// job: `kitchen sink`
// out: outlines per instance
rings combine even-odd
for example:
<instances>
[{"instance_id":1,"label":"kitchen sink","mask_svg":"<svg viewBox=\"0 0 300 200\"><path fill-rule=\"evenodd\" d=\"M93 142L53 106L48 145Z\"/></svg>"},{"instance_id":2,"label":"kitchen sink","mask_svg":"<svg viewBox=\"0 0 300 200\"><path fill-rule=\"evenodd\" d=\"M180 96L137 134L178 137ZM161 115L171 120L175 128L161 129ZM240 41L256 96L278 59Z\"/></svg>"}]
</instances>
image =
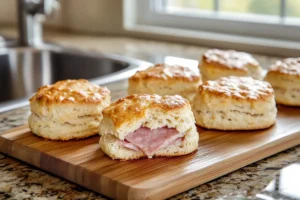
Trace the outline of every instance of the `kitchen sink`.
<instances>
[{"instance_id":1,"label":"kitchen sink","mask_svg":"<svg viewBox=\"0 0 300 200\"><path fill-rule=\"evenodd\" d=\"M0 98L0 113L12 109L23 106L28 104L28 98L34 94L40 86L50 84L60 80L69 79L87 79L95 84L102 85L128 78L138 69L148 67L150 63L114 54L106 54L90 51L83 51L64 48L53 45L46 45L36 48L29 47L19 48L0 48L0 89L1 93Z\"/></svg>"}]
</instances>

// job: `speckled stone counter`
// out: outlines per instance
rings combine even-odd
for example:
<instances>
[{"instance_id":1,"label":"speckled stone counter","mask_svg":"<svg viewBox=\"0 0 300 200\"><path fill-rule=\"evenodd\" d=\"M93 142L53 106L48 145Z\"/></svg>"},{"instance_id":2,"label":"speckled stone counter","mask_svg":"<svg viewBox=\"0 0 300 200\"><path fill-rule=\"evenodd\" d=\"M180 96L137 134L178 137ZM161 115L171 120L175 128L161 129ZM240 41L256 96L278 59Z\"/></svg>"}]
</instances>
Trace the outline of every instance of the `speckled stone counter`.
<instances>
[{"instance_id":1,"label":"speckled stone counter","mask_svg":"<svg viewBox=\"0 0 300 200\"><path fill-rule=\"evenodd\" d=\"M0 154L0 199L34 199L38 200L43 199L106 199L108 198L90 191L28 165L6 155ZM248 196L253 196L264 188L273 178L276 173L282 168L292 163L300 162L300 145L248 166L222 177L170 198L173 200L178 199L220 199L224 196L235 194L242 194ZM110 52L121 54L153 62L161 62L165 60L165 56L173 56L194 59L198 59L206 49L194 46L142 40L125 38L107 37L90 37L84 36L53 33L47 35L47 39L64 45L77 47L92 50ZM0 114L0 133L9 129L26 123L29 112L29 107L24 107L12 111ZM118 95L128 86L126 81L119 82L107 85L113 92L113 94ZM268 66L278 58L255 55L255 56L263 66ZM0 32L6 33L10 33L9 30L0 30Z\"/></svg>"}]
</instances>

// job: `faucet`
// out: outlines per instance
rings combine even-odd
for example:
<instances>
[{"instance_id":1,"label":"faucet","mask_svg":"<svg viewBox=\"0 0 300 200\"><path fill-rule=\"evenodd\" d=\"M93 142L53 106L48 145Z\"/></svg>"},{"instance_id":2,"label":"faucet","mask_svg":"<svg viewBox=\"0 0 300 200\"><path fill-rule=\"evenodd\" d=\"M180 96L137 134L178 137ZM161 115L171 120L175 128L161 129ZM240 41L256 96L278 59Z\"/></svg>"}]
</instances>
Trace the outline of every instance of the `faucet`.
<instances>
[{"instance_id":1,"label":"faucet","mask_svg":"<svg viewBox=\"0 0 300 200\"><path fill-rule=\"evenodd\" d=\"M18 23L19 41L18 41L20 46L37 46L43 43L43 36L42 21L48 16L52 14L54 10L56 10L59 6L58 0L17 0L18 8L17 12L18 14Z\"/></svg>"}]
</instances>

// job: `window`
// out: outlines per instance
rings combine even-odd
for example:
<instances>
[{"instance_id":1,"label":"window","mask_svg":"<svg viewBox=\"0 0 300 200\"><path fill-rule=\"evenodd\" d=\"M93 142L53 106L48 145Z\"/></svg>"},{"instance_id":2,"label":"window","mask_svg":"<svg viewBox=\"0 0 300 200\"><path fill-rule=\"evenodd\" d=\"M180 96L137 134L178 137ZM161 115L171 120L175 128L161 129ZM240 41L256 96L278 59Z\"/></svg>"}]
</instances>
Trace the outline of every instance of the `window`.
<instances>
[{"instance_id":1,"label":"window","mask_svg":"<svg viewBox=\"0 0 300 200\"><path fill-rule=\"evenodd\" d=\"M138 1L138 18L136 23L157 26L202 31L234 35L247 36L285 40L300 41L300 0L149 0Z\"/></svg>"}]
</instances>

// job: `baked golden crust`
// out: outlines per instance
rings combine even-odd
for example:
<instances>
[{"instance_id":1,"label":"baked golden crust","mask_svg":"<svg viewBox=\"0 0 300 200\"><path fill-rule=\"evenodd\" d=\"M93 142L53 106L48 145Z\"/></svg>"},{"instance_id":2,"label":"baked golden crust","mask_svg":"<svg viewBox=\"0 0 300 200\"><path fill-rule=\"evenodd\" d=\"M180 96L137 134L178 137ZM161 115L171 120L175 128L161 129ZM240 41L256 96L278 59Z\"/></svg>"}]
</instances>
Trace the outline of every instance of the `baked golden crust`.
<instances>
[{"instance_id":1,"label":"baked golden crust","mask_svg":"<svg viewBox=\"0 0 300 200\"><path fill-rule=\"evenodd\" d=\"M276 73L285 75L289 75L296 76L300 77L300 58L286 58L288 59L281 60L276 62L275 64L271 65L268 73Z\"/></svg>"},{"instance_id":2,"label":"baked golden crust","mask_svg":"<svg viewBox=\"0 0 300 200\"><path fill-rule=\"evenodd\" d=\"M129 95L134 94L157 94L162 96L167 95L179 95L186 98L191 102L198 87L202 82L199 72L194 72L189 68L176 65L157 64L157 65L151 67L143 71L138 72L129 79L128 93Z\"/></svg>"},{"instance_id":3,"label":"baked golden crust","mask_svg":"<svg viewBox=\"0 0 300 200\"><path fill-rule=\"evenodd\" d=\"M92 84L86 80L82 79L77 80L67 80L59 81L54 84L44 86L38 89L37 93L30 99L30 102L38 102L42 104L51 104L58 103L62 104L67 103L76 104L80 103L89 104L97 104L101 102L110 95L110 91L105 87L101 87L97 85Z\"/></svg>"},{"instance_id":4,"label":"baked golden crust","mask_svg":"<svg viewBox=\"0 0 300 200\"><path fill-rule=\"evenodd\" d=\"M205 52L202 57L202 63L203 63L215 66L213 67L226 68L232 70L244 71L248 71L248 70L247 66L251 65L249 66L259 67L259 63L249 54L244 52L239 52L232 50L226 50L212 49Z\"/></svg>"},{"instance_id":5,"label":"baked golden crust","mask_svg":"<svg viewBox=\"0 0 300 200\"><path fill-rule=\"evenodd\" d=\"M224 77L214 81L207 81L203 84L199 86L198 93L204 93L213 94L221 97L225 97L237 99L254 101L257 100L269 98L269 97L274 95L273 89L269 83L264 81L256 80L251 77L239 77L231 76L229 77Z\"/></svg>"},{"instance_id":6,"label":"baked golden crust","mask_svg":"<svg viewBox=\"0 0 300 200\"><path fill-rule=\"evenodd\" d=\"M140 119L145 117L146 111L152 108L158 108L166 112L179 109L183 109L186 107L190 107L189 101L178 95L170 96L167 95L163 97L155 94L150 95L148 94L134 94L118 100L103 110L103 117L110 118L113 122L115 127L117 128L129 122L134 121L134 119Z\"/></svg>"},{"instance_id":7,"label":"baked golden crust","mask_svg":"<svg viewBox=\"0 0 300 200\"><path fill-rule=\"evenodd\" d=\"M199 87L199 91L194 98L193 103L193 112L197 125L210 129L227 130L252 130L266 128L272 126L276 121L276 116L277 112L274 95L274 91L269 83L251 78L252 77L239 77L229 76L231 77L226 77L213 81L208 81Z\"/></svg>"},{"instance_id":8,"label":"baked golden crust","mask_svg":"<svg viewBox=\"0 0 300 200\"><path fill-rule=\"evenodd\" d=\"M157 64L151 67L150 67L145 70L136 72L129 80L130 81L146 80L155 79L172 80L177 81L179 80L189 82L199 82L201 78L199 74L193 71L187 67L185 67L177 65Z\"/></svg>"},{"instance_id":9,"label":"baked golden crust","mask_svg":"<svg viewBox=\"0 0 300 200\"><path fill-rule=\"evenodd\" d=\"M300 58L286 58L288 59L281 60L270 66L269 70L266 75L265 80L269 82L272 86L274 88L275 94L276 103L279 104L287 105L292 106L300 106Z\"/></svg>"}]
</instances>

